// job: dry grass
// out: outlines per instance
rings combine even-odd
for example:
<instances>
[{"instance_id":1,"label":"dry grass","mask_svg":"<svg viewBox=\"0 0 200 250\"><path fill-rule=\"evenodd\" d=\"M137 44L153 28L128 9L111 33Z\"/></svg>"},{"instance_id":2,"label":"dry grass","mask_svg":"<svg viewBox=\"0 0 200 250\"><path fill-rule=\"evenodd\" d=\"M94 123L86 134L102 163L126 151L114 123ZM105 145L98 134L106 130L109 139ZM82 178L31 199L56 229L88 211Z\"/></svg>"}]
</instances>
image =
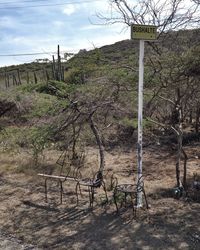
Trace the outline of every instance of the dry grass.
<instances>
[{"instance_id":1,"label":"dry grass","mask_svg":"<svg viewBox=\"0 0 200 250\"><path fill-rule=\"evenodd\" d=\"M32 243L42 249L137 249L200 249L200 221L199 217L200 203L183 198L178 201L171 196L170 189L176 185L175 176L175 157L173 153L159 148L146 148L144 151L144 164L143 168L145 179L145 186L151 209L147 211L140 210L136 219L133 218L131 209L122 207L120 215L116 215L115 207L112 202L112 189L108 193L110 202L107 206L102 206L103 190L97 190L95 205L93 210L88 209L89 204L87 194L82 197L79 206L76 206L75 188L75 184L67 182L64 185L64 197L63 204L59 205L58 187L53 182L49 196L49 203L45 203L44 198L44 194L43 179L36 178L37 171L47 170L51 165L52 171L56 171L54 164L58 158L59 152L54 151L46 152L41 167L34 170L28 169L30 159L28 155L23 153L16 156L1 154L0 157L1 166L0 187L1 192L0 203L0 220L1 230L14 235L26 243ZM106 153L105 179L108 187L110 186L110 181L113 174L118 177L119 183L133 183L136 178L136 156L134 150L124 151L120 149ZM199 148L193 147L187 147L186 150L189 156L188 165L188 176L191 181L194 172L199 172L200 166L200 160L196 157ZM89 148L87 154L87 159L83 173L86 176L90 175L98 169L98 153L96 149ZM17 171L22 166L23 171Z\"/></svg>"}]
</instances>

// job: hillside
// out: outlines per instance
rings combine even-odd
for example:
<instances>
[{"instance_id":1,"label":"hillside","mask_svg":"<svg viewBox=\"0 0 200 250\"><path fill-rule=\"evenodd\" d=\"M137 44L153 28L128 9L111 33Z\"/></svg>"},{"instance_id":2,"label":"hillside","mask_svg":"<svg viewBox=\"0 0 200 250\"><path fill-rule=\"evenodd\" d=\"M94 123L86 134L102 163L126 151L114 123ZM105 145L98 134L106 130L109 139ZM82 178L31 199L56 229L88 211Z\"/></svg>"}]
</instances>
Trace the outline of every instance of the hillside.
<instances>
[{"instance_id":1,"label":"hillside","mask_svg":"<svg viewBox=\"0 0 200 250\"><path fill-rule=\"evenodd\" d=\"M95 70L99 69L100 72L103 66L111 67L110 66L116 67L121 66L133 66L137 65L137 61L139 46L138 41L126 40L115 43L116 44L104 46L103 47L88 51L84 50L80 50L80 52L67 61L62 64L64 68L65 72L65 80L68 80L70 74L69 69L74 69L80 78L81 71L91 74ZM7 78L10 78L10 85L16 85L16 82L28 83L32 83L46 81L49 79L53 79L52 68L52 63L46 62L36 62L10 66L6 67L0 68L0 86L5 88L5 73L7 74ZM178 53L186 52L189 48L197 46L199 41L200 33L199 29L194 30L186 30L164 34L159 39L157 42L151 43L147 42L145 49L146 57L154 56L154 49L159 50L160 54L171 51L171 52ZM13 75L17 78L13 80Z\"/></svg>"},{"instance_id":2,"label":"hillside","mask_svg":"<svg viewBox=\"0 0 200 250\"><path fill-rule=\"evenodd\" d=\"M25 126L36 123L50 125L49 122L54 121L56 115L68 106L70 101L78 101L83 104L83 108L89 112L89 105L98 105L96 104L110 101L109 107L103 108L103 113L98 112L100 121L108 118L107 125L110 121L114 135L112 136L108 128L109 137L119 137L128 131L134 131L137 126L137 111L138 45L137 41L126 40L110 45L89 51L83 50L61 65L63 72L64 82L60 83L54 79L51 63L34 63L8 67L0 69L1 103L1 112L3 116L1 123L1 127L13 123ZM198 100L199 91L198 86L198 66L199 60L197 52L199 49L198 44L199 30L189 30L165 34L155 43L146 42L145 53L145 91L144 95L145 113L147 117L155 118L158 122L169 124L172 118L174 107L164 101L158 100L157 95L162 95L164 99L171 98L176 104L177 98L177 85L181 87L181 101L184 106L183 114L185 121L189 119L192 126L190 130L198 133L199 129ZM154 126L147 121L145 121L144 126L150 132ZM193 95L193 102L188 102L188 96ZM7 110L7 103L13 107L13 110ZM59 66L57 61L54 66L57 71ZM106 136L106 141L111 141ZM108 112L108 117L104 112ZM108 111L111 107L112 112ZM3 114L7 112L6 116Z\"/></svg>"},{"instance_id":3,"label":"hillside","mask_svg":"<svg viewBox=\"0 0 200 250\"><path fill-rule=\"evenodd\" d=\"M124 249L164 249L200 249L199 215L200 199L199 191L200 173L200 92L199 82L200 48L198 43L200 36L200 30L184 31L165 33L156 43L146 43L145 52L143 140L143 178L149 209L145 207L136 209L137 196L135 190L130 194L118 193L114 199L115 184L125 184L129 187L137 181L138 161L137 146L138 58L138 42L128 40L88 51L82 50L64 63L34 63L0 68L0 187L1 193L0 212L0 248L33 249ZM89 186L95 182L94 207L89 206L91 199ZM90 183L82 191L77 205L78 182ZM102 173L104 185L98 187L99 180L96 173ZM37 173L60 177L46 179ZM73 172L77 178L66 179ZM119 213L116 212L116 201L119 206ZM108 203L105 194L105 187L107 189ZM48 199L44 199L47 190Z\"/></svg>"}]
</instances>

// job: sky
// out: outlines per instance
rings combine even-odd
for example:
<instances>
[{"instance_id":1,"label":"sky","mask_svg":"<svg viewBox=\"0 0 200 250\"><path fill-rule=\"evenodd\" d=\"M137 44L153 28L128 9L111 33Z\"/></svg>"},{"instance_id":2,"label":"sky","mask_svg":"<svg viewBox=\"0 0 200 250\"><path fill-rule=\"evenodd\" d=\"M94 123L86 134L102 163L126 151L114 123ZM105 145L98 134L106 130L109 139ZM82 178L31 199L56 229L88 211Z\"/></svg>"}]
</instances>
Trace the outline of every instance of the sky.
<instances>
[{"instance_id":1,"label":"sky","mask_svg":"<svg viewBox=\"0 0 200 250\"><path fill-rule=\"evenodd\" d=\"M130 39L130 33L129 29L123 29L123 25L95 25L101 21L97 17L96 13L109 14L111 10L107 0L0 0L0 66L14 65L32 62L36 59L51 58L53 52L57 51L57 46L59 43L61 52L77 53L80 49L84 49L88 50L117 42L126 39ZM46 54L23 56L12 56L18 54L26 54L29 53L44 53Z\"/></svg>"}]
</instances>

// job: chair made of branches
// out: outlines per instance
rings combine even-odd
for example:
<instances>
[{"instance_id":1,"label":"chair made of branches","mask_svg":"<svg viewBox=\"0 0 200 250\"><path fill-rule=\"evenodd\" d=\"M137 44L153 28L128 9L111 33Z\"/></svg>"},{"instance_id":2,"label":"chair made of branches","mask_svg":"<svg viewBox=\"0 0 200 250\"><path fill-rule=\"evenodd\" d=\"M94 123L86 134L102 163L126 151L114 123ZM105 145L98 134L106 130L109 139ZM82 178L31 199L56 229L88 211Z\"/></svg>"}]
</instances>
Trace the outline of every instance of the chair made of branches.
<instances>
[{"instance_id":1,"label":"chair made of branches","mask_svg":"<svg viewBox=\"0 0 200 250\"><path fill-rule=\"evenodd\" d=\"M118 205L117 203L119 198L118 195L119 193L124 194L124 200L121 200L121 208L124 201L126 207L127 203L127 196L130 196L131 200L131 203L133 211L134 216L136 216L136 214L138 203L138 194L141 193L143 195L145 202L147 210L149 207L145 191L143 177L141 176L138 180L136 184L118 184L118 182L117 178L115 178L116 182L116 186L115 186L113 194L114 201L116 208L118 214L119 210Z\"/></svg>"},{"instance_id":2,"label":"chair made of branches","mask_svg":"<svg viewBox=\"0 0 200 250\"><path fill-rule=\"evenodd\" d=\"M106 187L105 183L103 179L103 175L102 171L98 171L93 177L94 178L89 178L81 179L77 182L76 189L77 200L77 204L79 203L78 194L78 188L80 192L81 195L81 186L89 188L88 189L89 197L90 205L88 206L93 207L94 197L95 193L95 189L98 188L103 187L105 194L106 198L106 202L108 202L108 198L107 194Z\"/></svg>"},{"instance_id":3,"label":"chair made of branches","mask_svg":"<svg viewBox=\"0 0 200 250\"><path fill-rule=\"evenodd\" d=\"M84 164L85 157L85 153L83 152L79 153L79 154L65 150L60 156L56 162L56 164L60 166L60 170L58 175L56 175L42 174L40 173L37 175L45 178L44 182L45 192L45 201L48 202L48 197L47 193L48 191L47 184L48 180L54 180L59 183L60 191L60 202L62 205L63 193L63 183L66 181L74 181L78 182L78 180L82 177L81 173L81 169Z\"/></svg>"}]
</instances>

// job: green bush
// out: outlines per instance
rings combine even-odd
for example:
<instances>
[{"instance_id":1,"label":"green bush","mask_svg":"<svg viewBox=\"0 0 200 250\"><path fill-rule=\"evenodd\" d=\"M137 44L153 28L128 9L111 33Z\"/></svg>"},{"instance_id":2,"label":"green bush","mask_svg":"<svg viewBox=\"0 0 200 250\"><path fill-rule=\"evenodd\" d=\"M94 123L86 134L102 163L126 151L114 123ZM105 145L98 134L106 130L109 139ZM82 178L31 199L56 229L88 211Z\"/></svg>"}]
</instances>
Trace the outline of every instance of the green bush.
<instances>
[{"instance_id":1,"label":"green bush","mask_svg":"<svg viewBox=\"0 0 200 250\"><path fill-rule=\"evenodd\" d=\"M65 80L67 83L74 84L84 84L85 82L85 71L83 69L73 68L69 70L65 73Z\"/></svg>"}]
</instances>

